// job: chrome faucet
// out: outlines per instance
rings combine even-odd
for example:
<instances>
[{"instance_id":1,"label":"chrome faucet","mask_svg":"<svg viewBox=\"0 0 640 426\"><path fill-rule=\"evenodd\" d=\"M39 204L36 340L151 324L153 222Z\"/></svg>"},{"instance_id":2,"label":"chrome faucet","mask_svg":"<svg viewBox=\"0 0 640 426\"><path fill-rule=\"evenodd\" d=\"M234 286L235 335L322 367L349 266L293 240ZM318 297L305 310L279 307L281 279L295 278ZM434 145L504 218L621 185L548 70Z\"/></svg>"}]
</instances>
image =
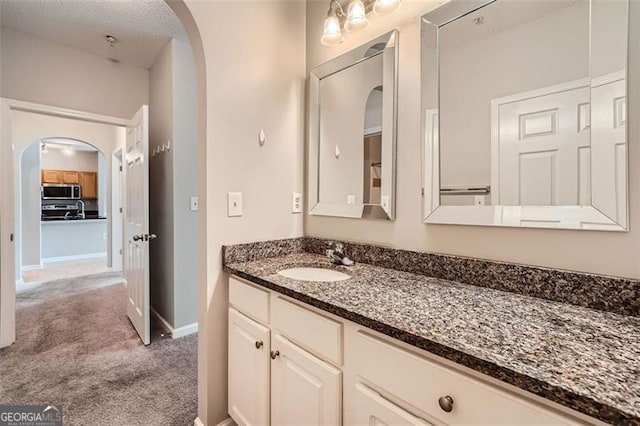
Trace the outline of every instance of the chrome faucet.
<instances>
[{"instance_id":1,"label":"chrome faucet","mask_svg":"<svg viewBox=\"0 0 640 426\"><path fill-rule=\"evenodd\" d=\"M80 219L84 219L86 218L85 213L85 204L82 200L78 200L77 204L75 205L79 208L80 212L78 213L78 217L82 218Z\"/></svg>"},{"instance_id":2,"label":"chrome faucet","mask_svg":"<svg viewBox=\"0 0 640 426\"><path fill-rule=\"evenodd\" d=\"M355 264L355 261L346 256L344 252L344 244L339 242L328 242L329 249L326 250L326 254L329 259L333 264L347 266L351 266Z\"/></svg>"}]
</instances>

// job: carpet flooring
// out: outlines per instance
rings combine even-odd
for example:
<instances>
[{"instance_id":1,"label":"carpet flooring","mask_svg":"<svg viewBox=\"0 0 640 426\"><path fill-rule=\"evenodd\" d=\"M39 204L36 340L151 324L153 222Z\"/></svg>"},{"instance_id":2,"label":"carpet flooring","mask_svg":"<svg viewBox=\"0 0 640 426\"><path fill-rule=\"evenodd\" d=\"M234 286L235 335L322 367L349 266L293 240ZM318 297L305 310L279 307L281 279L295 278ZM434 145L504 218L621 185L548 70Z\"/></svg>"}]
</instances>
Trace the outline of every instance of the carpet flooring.
<instances>
[{"instance_id":1,"label":"carpet flooring","mask_svg":"<svg viewBox=\"0 0 640 426\"><path fill-rule=\"evenodd\" d=\"M126 290L117 274L101 274L97 276L52 282L37 289L18 293L16 343L0 350L0 404L62 404L64 408L64 425L192 425L197 415L197 336L193 335L174 340L162 336L159 330L154 332L151 345L144 347L126 316Z\"/></svg>"}]
</instances>

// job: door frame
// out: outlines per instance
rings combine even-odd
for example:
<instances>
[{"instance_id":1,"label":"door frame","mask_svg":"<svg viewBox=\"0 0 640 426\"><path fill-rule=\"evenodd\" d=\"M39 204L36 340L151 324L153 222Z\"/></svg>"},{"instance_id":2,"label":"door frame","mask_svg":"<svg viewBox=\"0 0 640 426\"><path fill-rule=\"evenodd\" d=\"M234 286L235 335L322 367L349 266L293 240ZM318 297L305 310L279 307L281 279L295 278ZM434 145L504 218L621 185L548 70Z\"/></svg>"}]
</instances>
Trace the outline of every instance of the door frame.
<instances>
[{"instance_id":1,"label":"door frame","mask_svg":"<svg viewBox=\"0 0 640 426\"><path fill-rule=\"evenodd\" d=\"M114 271L123 271L124 228L123 211L124 204L122 195L125 187L124 176L122 168L124 148L120 147L112 152L111 173L111 204L109 207L111 218L111 266Z\"/></svg>"},{"instance_id":2,"label":"door frame","mask_svg":"<svg viewBox=\"0 0 640 426\"><path fill-rule=\"evenodd\" d=\"M14 241L18 226L15 211L18 201L18 195L14 180L15 172L14 167L15 151L12 139L11 116L11 111L20 111L96 123L125 127L129 124L129 120L120 118L64 108L6 98L0 98L2 130L0 142L0 150L3 154L0 158L0 168L4 174L1 187L2 203L0 210L0 268L0 347L8 346L15 341L16 281L16 271L21 270L16 263L16 259L21 258L16 254L17 246Z\"/></svg>"}]
</instances>

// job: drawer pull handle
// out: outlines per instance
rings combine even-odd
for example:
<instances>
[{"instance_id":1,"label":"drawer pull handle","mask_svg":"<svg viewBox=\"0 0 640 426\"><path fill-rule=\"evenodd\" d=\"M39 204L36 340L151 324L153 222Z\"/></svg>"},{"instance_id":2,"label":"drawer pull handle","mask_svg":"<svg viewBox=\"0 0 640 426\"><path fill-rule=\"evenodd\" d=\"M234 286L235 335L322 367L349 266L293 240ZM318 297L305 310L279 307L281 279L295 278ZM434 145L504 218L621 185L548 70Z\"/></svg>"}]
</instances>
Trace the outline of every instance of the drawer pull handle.
<instances>
[{"instance_id":1,"label":"drawer pull handle","mask_svg":"<svg viewBox=\"0 0 640 426\"><path fill-rule=\"evenodd\" d=\"M281 353L277 350L275 351L271 351L270 355L273 360L275 360L280 354Z\"/></svg>"},{"instance_id":2,"label":"drawer pull handle","mask_svg":"<svg viewBox=\"0 0 640 426\"><path fill-rule=\"evenodd\" d=\"M453 404L454 402L452 397L448 395L442 397L440 397L438 401L440 407L443 411L447 412L451 412L453 408Z\"/></svg>"},{"instance_id":3,"label":"drawer pull handle","mask_svg":"<svg viewBox=\"0 0 640 426\"><path fill-rule=\"evenodd\" d=\"M263 345L263 341L256 341L255 344L256 349L260 349Z\"/></svg>"}]
</instances>

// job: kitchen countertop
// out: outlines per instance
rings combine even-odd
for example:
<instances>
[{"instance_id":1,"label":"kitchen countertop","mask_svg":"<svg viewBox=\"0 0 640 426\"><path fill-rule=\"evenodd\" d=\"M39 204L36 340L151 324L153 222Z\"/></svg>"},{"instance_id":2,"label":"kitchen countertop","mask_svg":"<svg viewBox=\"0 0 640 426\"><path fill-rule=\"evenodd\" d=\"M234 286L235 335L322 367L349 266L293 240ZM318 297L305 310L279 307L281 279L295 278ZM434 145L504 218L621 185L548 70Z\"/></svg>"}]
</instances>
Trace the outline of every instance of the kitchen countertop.
<instances>
[{"instance_id":1,"label":"kitchen countertop","mask_svg":"<svg viewBox=\"0 0 640 426\"><path fill-rule=\"evenodd\" d=\"M225 270L247 280L453 361L598 419L615 424L640 424L640 318L628 316L481 287L362 264L349 267L334 267L324 256L307 253L296 253L256 261L225 264ZM293 280L277 274L278 270L301 266L315 266L338 269L351 275L352 279L336 282L309 282Z\"/></svg>"},{"instance_id":2,"label":"kitchen countertop","mask_svg":"<svg viewBox=\"0 0 640 426\"><path fill-rule=\"evenodd\" d=\"M78 219L41 219L41 223L44 224L48 224L52 223L56 224L61 223L76 223L99 222L104 222L106 219L106 217L92 217L94 218Z\"/></svg>"}]
</instances>

